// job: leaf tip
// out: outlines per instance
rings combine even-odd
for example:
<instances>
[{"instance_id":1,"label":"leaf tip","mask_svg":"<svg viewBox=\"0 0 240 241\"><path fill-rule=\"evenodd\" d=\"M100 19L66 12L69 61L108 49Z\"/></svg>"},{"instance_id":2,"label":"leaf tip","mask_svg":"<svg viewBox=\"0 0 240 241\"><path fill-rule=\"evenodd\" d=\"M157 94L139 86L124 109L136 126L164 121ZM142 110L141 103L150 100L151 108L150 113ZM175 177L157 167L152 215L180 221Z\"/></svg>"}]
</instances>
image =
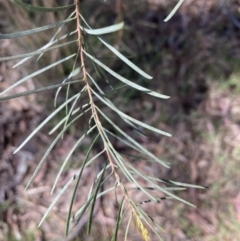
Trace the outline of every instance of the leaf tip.
<instances>
[{"instance_id":1,"label":"leaf tip","mask_svg":"<svg viewBox=\"0 0 240 241\"><path fill-rule=\"evenodd\" d=\"M28 184L30 183L28 183L25 188L24 191L27 191L28 190L30 185Z\"/></svg>"}]
</instances>

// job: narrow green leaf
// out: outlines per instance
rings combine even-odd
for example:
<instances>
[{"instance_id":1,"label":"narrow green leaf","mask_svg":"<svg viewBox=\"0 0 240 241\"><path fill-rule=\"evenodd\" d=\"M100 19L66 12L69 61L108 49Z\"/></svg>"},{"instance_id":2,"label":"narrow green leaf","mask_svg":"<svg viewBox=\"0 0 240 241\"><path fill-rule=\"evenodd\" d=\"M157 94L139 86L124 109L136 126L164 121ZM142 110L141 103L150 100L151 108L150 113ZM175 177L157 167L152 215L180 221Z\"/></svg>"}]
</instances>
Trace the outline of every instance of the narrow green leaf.
<instances>
[{"instance_id":1,"label":"narrow green leaf","mask_svg":"<svg viewBox=\"0 0 240 241\"><path fill-rule=\"evenodd\" d=\"M66 120L67 118L67 116L66 116L48 133L50 135L54 133ZM72 116L74 115L81 110L85 109L84 108L89 106L91 104L86 104L82 106L77 108L72 112ZM83 111L81 115L84 114L92 108L90 108L88 109Z\"/></svg>"},{"instance_id":2,"label":"narrow green leaf","mask_svg":"<svg viewBox=\"0 0 240 241\"><path fill-rule=\"evenodd\" d=\"M154 155L146 149L132 138L123 131L108 118L98 107L98 110L107 121L117 130L125 137L136 146L140 149L148 156L150 157L162 165L168 168L170 167L163 161L162 161L159 159Z\"/></svg>"},{"instance_id":3,"label":"narrow green leaf","mask_svg":"<svg viewBox=\"0 0 240 241\"><path fill-rule=\"evenodd\" d=\"M92 201L94 195L92 194L91 196L81 208L80 210L81 210L78 215L78 217L75 223L75 227L77 224L81 219L88 207ZM77 215L74 215L74 220L76 216ZM69 227L68 230L66 231L69 231ZM65 234L68 235L68 233Z\"/></svg>"},{"instance_id":4,"label":"narrow green leaf","mask_svg":"<svg viewBox=\"0 0 240 241\"><path fill-rule=\"evenodd\" d=\"M70 150L61 167L58 173L53 186L51 193L52 194L56 186L58 180L63 170L73 153L85 137L87 135L97 126L95 125L84 134L79 139L74 145L71 150Z\"/></svg>"},{"instance_id":5,"label":"narrow green leaf","mask_svg":"<svg viewBox=\"0 0 240 241\"><path fill-rule=\"evenodd\" d=\"M83 28L83 30L87 33L91 35L101 35L110 33L115 32L123 28L124 27L124 23L122 21L121 23L115 24L107 27L96 29L89 29Z\"/></svg>"},{"instance_id":6,"label":"narrow green leaf","mask_svg":"<svg viewBox=\"0 0 240 241\"><path fill-rule=\"evenodd\" d=\"M94 194L92 194L87 200L87 202L78 210L74 216L75 217L71 219L72 222L74 218L75 219L76 216L77 218L76 224L79 220L80 220L87 208L92 201L93 197ZM97 199L98 198L111 191L116 187L112 187L97 195ZM102 181L101 186L103 183Z\"/></svg>"},{"instance_id":7,"label":"narrow green leaf","mask_svg":"<svg viewBox=\"0 0 240 241\"><path fill-rule=\"evenodd\" d=\"M135 183L138 188L143 192L152 200L156 202L158 200L150 194L147 190L148 189L143 188L138 182L131 174L128 170L124 165L123 161L127 162L120 156L119 157L116 161L119 160L119 162L118 163L120 168L123 173L127 173L127 174L129 177L131 181L131 182Z\"/></svg>"},{"instance_id":8,"label":"narrow green leaf","mask_svg":"<svg viewBox=\"0 0 240 241\"><path fill-rule=\"evenodd\" d=\"M97 196L98 193L101 185L100 185L102 181L107 165L105 163L105 166L101 175L99 179L99 181L95 191L93 199L91 208L88 222L88 229L87 231L89 235L91 231L91 227L93 218L93 213L94 209Z\"/></svg>"},{"instance_id":9,"label":"narrow green leaf","mask_svg":"<svg viewBox=\"0 0 240 241\"><path fill-rule=\"evenodd\" d=\"M78 220L80 220L79 216L81 216L82 211L84 207L84 206L82 207L78 210L74 216L74 218L70 218L72 219L69 221L73 221L75 218L76 216ZM114 189L116 188L114 187L112 187L108 189L103 192L102 192L97 195L97 199L109 192L113 190ZM91 204L91 202L93 197L93 193L92 196L91 194L87 200L87 203L89 199Z\"/></svg>"},{"instance_id":10,"label":"narrow green leaf","mask_svg":"<svg viewBox=\"0 0 240 241\"><path fill-rule=\"evenodd\" d=\"M129 116L124 113L115 107L111 102L107 101L99 95L93 90L92 90L95 95L103 102L109 107L120 115L120 117L125 118L139 125L143 126L143 127L160 134L171 137L171 134L160 130L149 125L144 123Z\"/></svg>"},{"instance_id":11,"label":"narrow green leaf","mask_svg":"<svg viewBox=\"0 0 240 241\"><path fill-rule=\"evenodd\" d=\"M68 114L66 117L67 117L65 121L64 127L67 125L71 115L72 115L73 111L74 108L78 100L81 96L82 92L86 90L86 86L85 85L81 91L80 91L78 96L74 101Z\"/></svg>"},{"instance_id":12,"label":"narrow green leaf","mask_svg":"<svg viewBox=\"0 0 240 241\"><path fill-rule=\"evenodd\" d=\"M147 181L149 182L149 184L155 188L157 189L155 190L159 190L161 191L167 195L190 206L195 207L196 207L196 206L189 202L188 202L185 200L166 190L166 188L163 188L156 184L148 178L149 177L143 174L135 168L128 162L126 162L129 167L137 174Z\"/></svg>"},{"instance_id":13,"label":"narrow green leaf","mask_svg":"<svg viewBox=\"0 0 240 241\"><path fill-rule=\"evenodd\" d=\"M109 89L113 89L113 88L108 79L106 76L106 75L103 69L97 65L94 61L91 61L96 72L98 77L101 79L104 79L109 87L111 88ZM87 39L85 42L85 50L90 53L95 57L96 57L95 52L94 54L93 48L92 50L90 43L89 45ZM116 59L116 56L115 57Z\"/></svg>"},{"instance_id":14,"label":"narrow green leaf","mask_svg":"<svg viewBox=\"0 0 240 241\"><path fill-rule=\"evenodd\" d=\"M103 96L104 100L110 104L112 107L113 105L115 109L117 109L115 105L114 105L110 99L108 99L103 91L99 86L89 74L87 72L87 74L96 87ZM131 126L138 132L142 135L145 136L133 123L127 120L127 119L120 115L120 116L125 122Z\"/></svg>"},{"instance_id":15,"label":"narrow green leaf","mask_svg":"<svg viewBox=\"0 0 240 241\"><path fill-rule=\"evenodd\" d=\"M208 187L203 186L190 184L179 182L174 181L165 179L163 179L152 177L149 176L150 179L161 182L168 184L172 184L174 185L186 187L193 188L201 189L205 189Z\"/></svg>"},{"instance_id":16,"label":"narrow green leaf","mask_svg":"<svg viewBox=\"0 0 240 241\"><path fill-rule=\"evenodd\" d=\"M89 196L86 203L79 209L70 221L74 221L74 220L77 216L77 218L76 225L77 223L81 218L84 213L89 205L92 201L93 197L94 194L90 195ZM107 193L113 190L114 188L115 190L115 186L110 188L109 188L106 190L102 192L97 195L97 199L101 197ZM108 175L107 179L106 177L105 180L100 184L103 185L103 183L112 175ZM106 169L109 169L107 168L111 165L108 165ZM102 170L99 174L102 174L100 173L104 170ZM101 151L104 152L105 152L105 150Z\"/></svg>"},{"instance_id":17,"label":"narrow green leaf","mask_svg":"<svg viewBox=\"0 0 240 241\"><path fill-rule=\"evenodd\" d=\"M131 174L130 176L128 171L124 166L123 164L122 166L123 161L122 163L121 158L122 158L112 145L113 144L109 143L108 148L109 151L114 158L118 166L125 176L129 181L129 182L133 182L132 178L131 180ZM116 198L116 195L115 196Z\"/></svg>"},{"instance_id":18,"label":"narrow green leaf","mask_svg":"<svg viewBox=\"0 0 240 241\"><path fill-rule=\"evenodd\" d=\"M76 179L76 175L74 175L65 185L59 192L54 199L48 208L38 225L38 227L40 227L52 209L56 203L59 199L69 187L74 180Z\"/></svg>"},{"instance_id":19,"label":"narrow green leaf","mask_svg":"<svg viewBox=\"0 0 240 241\"><path fill-rule=\"evenodd\" d=\"M82 174L82 173L84 169L89 156L91 152L93 147L99 136L99 133L93 141L91 145L88 150L84 160L78 176L78 177L73 193L69 207L67 222L66 227L66 235L68 235L69 229L69 227L71 216L73 204L75 197L79 184ZM91 200L86 207L87 208L94 197L94 195L93 194L89 200Z\"/></svg>"},{"instance_id":20,"label":"narrow green leaf","mask_svg":"<svg viewBox=\"0 0 240 241\"><path fill-rule=\"evenodd\" d=\"M133 145L129 142L118 136L111 132L106 129L103 129L112 136L114 137L123 143L127 145L133 149L139 152L144 153L141 151L142 150ZM125 155L127 156L134 157L130 155L129 155ZM139 159L143 160L141 159L145 159L142 157L140 158Z\"/></svg>"},{"instance_id":21,"label":"narrow green leaf","mask_svg":"<svg viewBox=\"0 0 240 241\"><path fill-rule=\"evenodd\" d=\"M65 127L57 136L52 142L50 146L48 148L44 155L40 161L37 167L31 177L27 184L26 189L27 190L31 184L41 168L48 156L51 151L63 134L69 127L70 126L88 111L91 109L89 108L80 114L75 118L66 126Z\"/></svg>"},{"instance_id":22,"label":"narrow green leaf","mask_svg":"<svg viewBox=\"0 0 240 241\"><path fill-rule=\"evenodd\" d=\"M61 25L50 40L50 41L46 44L50 46L55 42L59 41L57 40L62 40L62 39L67 37L75 33L77 33L77 30L74 31L67 34L63 36L58 39L56 39L56 37L62 30L64 25ZM76 14L75 9L68 17L67 19L73 18L71 17L75 15L75 19L76 18ZM44 54L45 53L43 53L41 54L40 54L37 60L38 62L39 60Z\"/></svg>"},{"instance_id":23,"label":"narrow green leaf","mask_svg":"<svg viewBox=\"0 0 240 241\"><path fill-rule=\"evenodd\" d=\"M103 39L99 38L100 41L107 47L117 56L130 67L138 73L144 77L148 79L152 79L153 77L149 75L145 72L142 70L132 62L128 59L121 53L115 48L107 43Z\"/></svg>"},{"instance_id":24,"label":"narrow green leaf","mask_svg":"<svg viewBox=\"0 0 240 241\"><path fill-rule=\"evenodd\" d=\"M78 57L79 57L80 49L78 49L75 59L72 69L72 72L70 73L70 77L71 79L71 75L74 70L75 69ZM66 100L68 99L70 90L70 85L68 85L66 93ZM54 106L56 106L57 96L60 90L58 91L57 91L54 102ZM68 105L66 105L66 115L68 115Z\"/></svg>"},{"instance_id":25,"label":"narrow green leaf","mask_svg":"<svg viewBox=\"0 0 240 241\"><path fill-rule=\"evenodd\" d=\"M69 36L73 34L77 33L77 31L74 31L70 33L65 35L60 38L48 43L39 49L40 50L44 50L51 46L52 45L63 39L64 39ZM26 57L15 64L12 68L15 68L19 66L34 56L29 56L31 57ZM44 54L44 53L45 52L41 53L38 59Z\"/></svg>"},{"instance_id":26,"label":"narrow green leaf","mask_svg":"<svg viewBox=\"0 0 240 241\"><path fill-rule=\"evenodd\" d=\"M54 206L59 199L69 187L72 183L79 175L79 173L77 174L75 174L64 186L56 196L49 207L48 208L40 222L38 226L39 228L43 222ZM104 151L101 152L96 155L90 160L88 162L85 166L86 167L90 165L93 161L101 155Z\"/></svg>"},{"instance_id":27,"label":"narrow green leaf","mask_svg":"<svg viewBox=\"0 0 240 241\"><path fill-rule=\"evenodd\" d=\"M20 97L29 95L38 93L43 92L57 88L68 85L81 82L83 80L76 80L72 81L65 83L58 84L44 87L35 89L30 91L27 91L12 95L4 97L0 97L0 101L3 101L12 99Z\"/></svg>"},{"instance_id":28,"label":"narrow green leaf","mask_svg":"<svg viewBox=\"0 0 240 241\"><path fill-rule=\"evenodd\" d=\"M149 189L147 189L143 187L141 187L143 186L139 184L133 176L131 176L132 179L139 189L149 197L152 201L157 202L157 198L156 198L147 191ZM137 174L140 176L142 175Z\"/></svg>"},{"instance_id":29,"label":"narrow green leaf","mask_svg":"<svg viewBox=\"0 0 240 241\"><path fill-rule=\"evenodd\" d=\"M75 65L71 73L70 74L69 78L71 78L77 76L80 72L81 68L79 67L75 68ZM77 62L77 61L78 60L74 61Z\"/></svg>"},{"instance_id":30,"label":"narrow green leaf","mask_svg":"<svg viewBox=\"0 0 240 241\"><path fill-rule=\"evenodd\" d=\"M132 218L133 215L132 212L128 221L125 233L124 241L127 241L127 237L129 230L130 225Z\"/></svg>"},{"instance_id":31,"label":"narrow green leaf","mask_svg":"<svg viewBox=\"0 0 240 241\"><path fill-rule=\"evenodd\" d=\"M121 170L124 174L127 179L131 182L133 182L132 178L131 180L131 175L129 175L129 171L124 167L125 166L121 164L123 163L121 160L122 158L112 145L112 144L109 140L107 134L106 136L107 142L105 143L107 144L105 144L108 149L108 150L115 159ZM106 130L104 127L104 134Z\"/></svg>"},{"instance_id":32,"label":"narrow green leaf","mask_svg":"<svg viewBox=\"0 0 240 241\"><path fill-rule=\"evenodd\" d=\"M123 164L122 160L120 159L122 158L118 153L112 146L113 145L111 145L109 150L112 156L114 157L116 158L114 158L118 166L122 172L129 181L130 182L134 182L134 180L132 180L131 174L129 172L125 167Z\"/></svg>"},{"instance_id":33,"label":"narrow green leaf","mask_svg":"<svg viewBox=\"0 0 240 241\"><path fill-rule=\"evenodd\" d=\"M91 126L91 124L94 120L94 116L93 113L89 119L88 123L89 129Z\"/></svg>"},{"instance_id":34,"label":"narrow green leaf","mask_svg":"<svg viewBox=\"0 0 240 241\"><path fill-rule=\"evenodd\" d=\"M59 7L44 7L36 6L29 4L23 2L19 0L9 0L12 2L28 10L38 12L53 12L62 11L74 6L75 4L68 5Z\"/></svg>"},{"instance_id":35,"label":"narrow green leaf","mask_svg":"<svg viewBox=\"0 0 240 241\"><path fill-rule=\"evenodd\" d=\"M111 149L110 151L113 156L114 156L117 163L119 167L124 174L127 179L131 182L135 182L132 177L133 176L129 173L131 173L135 174L135 172L132 172L127 169L124 165L122 161L123 160L122 156L118 154L112 146L113 145L110 145ZM140 152L142 151L140 150L134 146L130 145L128 146L130 146L134 149ZM105 129L104 129L106 132L112 135L117 138L117 136ZM180 188L182 190L184 190L184 188ZM141 190L141 188L136 188ZM153 197L151 196L149 197L151 198ZM148 193L146 194L149 196ZM127 145L129 144L128 142ZM143 159L145 158L140 158ZM142 190L143 189L145 188L142 188ZM138 184L137 186L139 186ZM179 188L177 189L179 190Z\"/></svg>"},{"instance_id":36,"label":"narrow green leaf","mask_svg":"<svg viewBox=\"0 0 240 241\"><path fill-rule=\"evenodd\" d=\"M97 181L101 175L104 169L102 169L98 174L93 183L92 183L90 188L89 191L88 195L87 200L89 199L92 193L92 190L94 185ZM112 174L112 171L105 179L102 183L102 184L105 183ZM107 165L106 169L108 169L110 166L111 165ZM105 148L102 152L102 153L105 152ZM99 196L98 194L97 199ZM109 190L108 188L107 190ZM100 194L102 194L101 192Z\"/></svg>"},{"instance_id":37,"label":"narrow green leaf","mask_svg":"<svg viewBox=\"0 0 240 241\"><path fill-rule=\"evenodd\" d=\"M72 72L61 82L64 83L68 81L73 77L80 73L80 68L76 68L75 70L76 63L79 56L79 50L75 58L74 64L72 70ZM54 100L54 106L56 109L57 103L57 99L60 92L62 88L63 87L59 87L57 91L56 92Z\"/></svg>"},{"instance_id":38,"label":"narrow green leaf","mask_svg":"<svg viewBox=\"0 0 240 241\"><path fill-rule=\"evenodd\" d=\"M74 55L71 55L54 63L47 66L27 76L26 76L23 78L19 80L15 83L8 87L7 89L0 93L0 96L3 95L8 92L12 89L21 84L27 80L40 74L41 73L42 73L52 68L57 65L70 59L76 55L77 54L72 54Z\"/></svg>"},{"instance_id":39,"label":"narrow green leaf","mask_svg":"<svg viewBox=\"0 0 240 241\"><path fill-rule=\"evenodd\" d=\"M73 43L75 43L79 40L74 40L72 41L71 41L57 45L44 49L39 49L39 50L24 54L17 55L4 57L0 57L0 62L5 61L7 61L21 58L30 57L36 55L52 50L69 45Z\"/></svg>"},{"instance_id":40,"label":"narrow green leaf","mask_svg":"<svg viewBox=\"0 0 240 241\"><path fill-rule=\"evenodd\" d=\"M115 159L115 160L118 166L127 179L132 183L135 183L139 188L141 190L148 196L154 200L155 200L153 196L148 192L143 189L145 188L142 188L140 184L135 180L137 179L134 179L129 170L125 167L123 162L124 160L122 156L120 155L119 154L112 146L113 145L110 145L111 149L110 150L111 155L116 158Z\"/></svg>"},{"instance_id":41,"label":"narrow green leaf","mask_svg":"<svg viewBox=\"0 0 240 241\"><path fill-rule=\"evenodd\" d=\"M121 214L120 216L123 206L123 204L124 198L123 198L120 205L117 218L115 230L114 235L112 239L112 241L117 241L117 237L119 229L119 225L121 221Z\"/></svg>"},{"instance_id":42,"label":"narrow green leaf","mask_svg":"<svg viewBox=\"0 0 240 241\"><path fill-rule=\"evenodd\" d=\"M136 71L138 73L144 77L148 79L152 79L152 76L149 75L145 72L141 70L141 69L128 59L115 48L114 47L110 45L102 39L99 37L97 38L117 56L130 67ZM87 26L91 29L91 28L82 16L80 16Z\"/></svg>"},{"instance_id":43,"label":"narrow green leaf","mask_svg":"<svg viewBox=\"0 0 240 241\"><path fill-rule=\"evenodd\" d=\"M116 188L114 187L112 187L98 194L97 197L98 198L113 190L114 189Z\"/></svg>"},{"instance_id":44,"label":"narrow green leaf","mask_svg":"<svg viewBox=\"0 0 240 241\"><path fill-rule=\"evenodd\" d=\"M76 98L78 94L77 94L73 96L69 99L69 100L65 102L60 106L51 114L32 132L23 142L14 152L13 154L17 153L35 134L52 118L63 108L69 103Z\"/></svg>"},{"instance_id":45,"label":"narrow green leaf","mask_svg":"<svg viewBox=\"0 0 240 241\"><path fill-rule=\"evenodd\" d=\"M186 188L184 187L163 187L162 189L166 190L175 191L179 191L186 190Z\"/></svg>"},{"instance_id":46,"label":"narrow green leaf","mask_svg":"<svg viewBox=\"0 0 240 241\"><path fill-rule=\"evenodd\" d=\"M169 21L176 12L180 7L185 0L179 0L179 1L170 13L164 20L164 22L165 22Z\"/></svg>"},{"instance_id":47,"label":"narrow green leaf","mask_svg":"<svg viewBox=\"0 0 240 241\"><path fill-rule=\"evenodd\" d=\"M164 190L172 190L177 191L175 190L179 191L186 190L186 188L184 187L179 188L181 187L163 187ZM142 187L143 189L152 190L156 190L156 188L154 187ZM133 189L137 190L141 190L137 187L131 187L133 188L128 188L128 190L135 190ZM129 171L132 173L137 175L138 174L132 171ZM144 174L141 174L145 176L144 177L148 178L148 176Z\"/></svg>"},{"instance_id":48,"label":"narrow green leaf","mask_svg":"<svg viewBox=\"0 0 240 241\"><path fill-rule=\"evenodd\" d=\"M32 29L24 31L14 33L6 34L1 34L0 32L0 39L8 39L20 37L33 34L36 33L50 29L60 25L62 25L73 20L74 19L76 18L70 18L72 19L67 19L62 21L51 24L45 26L39 27Z\"/></svg>"},{"instance_id":49,"label":"narrow green leaf","mask_svg":"<svg viewBox=\"0 0 240 241\"><path fill-rule=\"evenodd\" d=\"M158 97L159 98L168 99L169 97L170 96L163 95L148 89L137 84L128 80L115 72L108 67L104 64L89 54L85 51L83 49L83 51L87 57L88 56L91 59L108 72L115 77L124 83L138 90L148 94L152 96Z\"/></svg>"},{"instance_id":50,"label":"narrow green leaf","mask_svg":"<svg viewBox=\"0 0 240 241\"><path fill-rule=\"evenodd\" d=\"M124 218L128 210L128 209L127 207L124 211L124 208L126 200L124 197L123 206L122 204L123 207L120 214L121 218L120 225L122 222L122 221Z\"/></svg>"}]
</instances>

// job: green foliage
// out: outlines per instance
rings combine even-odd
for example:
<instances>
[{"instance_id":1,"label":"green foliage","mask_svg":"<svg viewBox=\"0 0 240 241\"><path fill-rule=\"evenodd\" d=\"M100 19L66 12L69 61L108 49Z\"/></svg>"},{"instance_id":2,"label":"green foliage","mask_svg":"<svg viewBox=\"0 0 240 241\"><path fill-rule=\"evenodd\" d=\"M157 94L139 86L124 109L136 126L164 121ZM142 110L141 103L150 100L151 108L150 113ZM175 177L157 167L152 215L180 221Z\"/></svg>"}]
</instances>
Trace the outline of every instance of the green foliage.
<instances>
[{"instance_id":1,"label":"green foliage","mask_svg":"<svg viewBox=\"0 0 240 241\"><path fill-rule=\"evenodd\" d=\"M42 224L58 200L73 182L75 186L70 204L66 225L66 235L68 235L71 225L75 226L89 208L88 234L90 233L92 224L94 207L97 199L119 187L122 193L122 201L119 208L113 240L117 240L119 228L124 217L130 212L129 219L125 235L126 241L132 217L136 219L136 225L145 240L150 240L146 226L151 229L160 238L158 233L153 226L161 227L146 213L142 209L140 204L151 202L158 203L164 199L173 198L192 206L195 206L174 194L173 190L183 190L187 188L204 188L199 186L181 183L169 180L164 180L145 174L138 170L128 161L126 156L117 151L110 139L115 138L136 151L149 162L156 162L169 169L169 163L161 160L121 129L118 123L114 123L101 108L103 104L119 116L121 120L141 134L143 133L140 127L170 137L170 134L133 118L117 108L104 91L90 72L91 68L88 61L94 66L97 75L104 78L104 71L119 80L125 85L152 96L165 99L170 97L146 88L132 81L117 73L98 59L86 41L86 35L95 38L133 70L146 79L152 79L152 77L141 69L100 36L118 31L124 28L124 22L93 30L81 14L81 1L76 0L74 4L61 7L50 8L40 7L24 3L18 0L12 0L12 2L30 11L41 12L48 12L63 11L70 8L75 10L65 20L29 30L8 34L0 34L0 39L16 38L34 34L53 28L58 27L56 33L49 42L39 49L30 53L0 58L0 61L7 61L21 58L22 60L13 66L16 67L35 56L39 58L47 52L69 45L75 45L75 52L24 77L11 86L0 93L0 101L53 89L57 89L54 101L55 111L46 118L26 139L14 152L18 152L36 133L62 110L66 108L66 114L52 130L50 134L62 128L43 156L26 187L28 189L53 148L68 129L87 113L90 113L88 130L82 135L70 150L59 171L52 189L53 192L60 177L70 158L86 136L91 134L96 135L87 152L79 172L70 179L56 196L38 225ZM17 86L23 83L29 79L70 60L75 60L69 75L62 83L45 87L24 93L2 97ZM84 169L91 165L97 165L98 157L105 154L106 161L92 184L89 194L85 203L76 213L72 213L73 204ZM149 200L138 203L133 200L129 191L120 177L120 172L127 180L135 185L135 189L144 193L148 196ZM75 31L57 37L62 30L62 26L73 22L77 25ZM60 106L56 107L59 93L64 85L67 85L66 99ZM107 190L100 189L111 176L115 177L115 185ZM102 150L92 158L88 159L95 145L101 141ZM77 89L80 82L84 87L71 97L68 89L73 85ZM184 1L180 0L169 16L164 21L168 21ZM166 195L160 198L151 193L152 190L158 190ZM79 106L79 101L84 96L88 96L88 102ZM147 187L142 186L136 177L141 179L148 183ZM103 123L109 123L116 132L110 131ZM118 90L119 86L111 87L113 92ZM162 187L159 183L165 184L170 187ZM57 44L55 44L63 40L67 42ZM74 40L67 40L71 36Z\"/></svg>"}]
</instances>

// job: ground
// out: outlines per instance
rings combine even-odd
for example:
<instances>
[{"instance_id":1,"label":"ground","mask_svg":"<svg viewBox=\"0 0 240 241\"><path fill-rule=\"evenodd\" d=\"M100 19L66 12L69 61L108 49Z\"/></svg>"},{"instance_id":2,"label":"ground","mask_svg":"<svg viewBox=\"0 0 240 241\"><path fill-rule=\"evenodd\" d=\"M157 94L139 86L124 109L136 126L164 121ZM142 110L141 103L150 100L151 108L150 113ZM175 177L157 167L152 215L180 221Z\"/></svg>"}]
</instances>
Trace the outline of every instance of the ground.
<instances>
[{"instance_id":1,"label":"ground","mask_svg":"<svg viewBox=\"0 0 240 241\"><path fill-rule=\"evenodd\" d=\"M239 35L237 1L232 1L228 7L198 0L193 3L189 0L168 24L161 22L172 7L167 5L164 1L154 1L158 4L149 6L118 1L118 5L108 3L100 4L96 11L95 5L85 3L85 9L93 14L89 21L92 25L105 23L115 17L123 18L128 28L114 38L123 53L133 56L132 60L146 71L152 74L154 78L149 82L139 79L140 83L150 88L171 96L170 100L160 101L129 89L120 91L118 96L114 96L114 103L123 111L140 120L174 134L171 138L148 133L148 139L137 135L123 126L136 140L162 159L169 161L172 169L165 169L154 163L149 163L145 160L130 160L138 169L160 178L195 184L208 188L202 190L190 188L178 194L198 207L194 209L176 200L165 200L159 204L151 203L142 204L144 209L166 230L158 232L165 241L212 241L225 240L236 241L240 239L240 197L239 186L240 174L239 170L240 118L240 80L239 62L240 50L238 43ZM38 224L57 193L77 171L91 142L91 137L87 137L82 144L81 149L75 153L60 179L53 196L50 192L61 164L81 134L84 121L73 127L55 147L35 179L30 189L25 190L26 185L53 138L48 132L61 118L57 117L40 131L16 155L11 154L33 130L54 110L48 103L52 103L54 91L44 93L0 102L0 234L0 240L48 240L63 240L69 203L72 195L72 189L67 190L63 198L59 200L42 226L38 228ZM108 240L113 233L117 212L114 192L97 201L94 216L93 236L87 236L85 230L88 216L84 217L77 228L80 233L81 240ZM0 91L4 90L17 80L37 67L35 62L15 70L11 69L13 62L0 63ZM80 207L88 194L89 185L99 171L97 167L85 168L81 185L74 204L74 211ZM10 55L27 50L23 43L16 44L12 41L0 41L0 56ZM56 82L58 77L53 72L43 81L32 79L22 86L15 88L14 93L19 93L42 85L50 77ZM130 79L137 78L121 62L111 60L108 64L117 71ZM141 233L137 233L134 222L130 225L129 240L141 240ZM12 26L10 21L6 21L1 11L1 32L6 31ZM117 149L130 154L136 154L118 142L114 142ZM147 199L141 192L135 191L132 196L139 202ZM123 222L119 235L119 240L123 240L127 223ZM115 180L111 180L104 188L110 187ZM156 236L151 233L151 240L157 240ZM94 148L92 156L100 151ZM58 57L56 53L51 56L52 60ZM4 5L0 2L8 10L10 5Z\"/></svg>"}]
</instances>

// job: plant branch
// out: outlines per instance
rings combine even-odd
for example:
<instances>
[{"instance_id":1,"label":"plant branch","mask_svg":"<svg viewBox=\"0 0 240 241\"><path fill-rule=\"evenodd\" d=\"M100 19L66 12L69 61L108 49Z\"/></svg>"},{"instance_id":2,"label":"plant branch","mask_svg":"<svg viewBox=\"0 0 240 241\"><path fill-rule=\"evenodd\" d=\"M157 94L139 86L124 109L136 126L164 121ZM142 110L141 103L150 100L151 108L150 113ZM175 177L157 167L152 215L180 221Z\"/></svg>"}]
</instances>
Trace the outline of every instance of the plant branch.
<instances>
[{"instance_id":1,"label":"plant branch","mask_svg":"<svg viewBox=\"0 0 240 241\"><path fill-rule=\"evenodd\" d=\"M80 1L76 0L76 9L77 25L78 39L80 55L80 60L83 71L83 79L85 82L87 91L89 96L90 102L92 109L92 113L99 132L104 143L104 148L108 157L108 159L112 168L112 171L115 175L117 179L118 183L119 186L120 184L120 179L115 169L115 165L114 164L108 147L107 142L109 142L105 132L100 121L95 103L93 99L93 97L90 85L87 76L87 71L85 65L84 56L83 43L83 39L81 29L81 23L79 7L80 7Z\"/></svg>"}]
</instances>

